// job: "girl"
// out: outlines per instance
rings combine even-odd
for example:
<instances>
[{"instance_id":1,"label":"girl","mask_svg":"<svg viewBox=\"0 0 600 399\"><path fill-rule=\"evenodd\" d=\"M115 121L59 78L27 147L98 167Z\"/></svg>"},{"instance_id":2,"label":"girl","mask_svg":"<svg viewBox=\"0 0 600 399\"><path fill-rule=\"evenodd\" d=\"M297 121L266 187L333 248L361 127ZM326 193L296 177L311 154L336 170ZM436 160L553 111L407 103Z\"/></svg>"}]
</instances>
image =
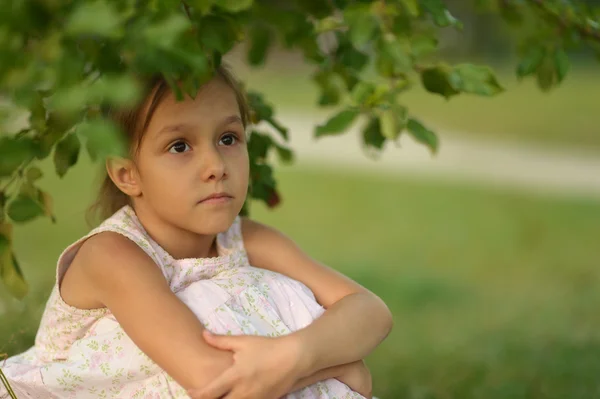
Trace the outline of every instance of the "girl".
<instances>
[{"instance_id":1,"label":"girl","mask_svg":"<svg viewBox=\"0 0 600 399\"><path fill-rule=\"evenodd\" d=\"M377 296L340 274L312 260L281 232L239 216L249 185L249 163L245 133L249 118L244 95L227 70L220 67L213 78L200 89L197 96L179 102L161 77L149 80L146 98L134 109L111 113L129 137L130 158L109 158L106 163L107 174L97 205L107 218L101 225L67 248L58 260L56 285L49 299L32 349L8 359L2 368L17 398L228 398L362 398L371 396L371 378L362 360L391 332L392 319L388 308ZM0 383L0 399L8 396Z\"/></svg>"}]
</instances>

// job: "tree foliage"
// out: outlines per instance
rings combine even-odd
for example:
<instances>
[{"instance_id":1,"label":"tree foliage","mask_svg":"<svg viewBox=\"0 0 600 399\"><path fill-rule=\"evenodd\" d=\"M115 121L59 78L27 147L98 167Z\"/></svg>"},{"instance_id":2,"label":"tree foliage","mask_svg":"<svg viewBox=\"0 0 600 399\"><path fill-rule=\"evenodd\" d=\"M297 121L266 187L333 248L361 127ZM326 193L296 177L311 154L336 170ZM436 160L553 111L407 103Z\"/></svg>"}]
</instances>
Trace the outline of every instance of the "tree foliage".
<instances>
[{"instance_id":1,"label":"tree foliage","mask_svg":"<svg viewBox=\"0 0 600 399\"><path fill-rule=\"evenodd\" d=\"M140 0L5 0L0 18L0 150L0 277L13 295L23 298L28 288L12 247L12 223L24 223L43 216L54 219L50 195L35 185L42 173L35 163L52 155L57 175L63 177L77 162L83 150L95 161L124 151L119 130L101 114L105 106L133 104L141 95L137 76L161 72L180 99L184 93L193 94L237 43L246 42L248 64L260 67L276 44L302 53L306 62L314 66L313 80L320 89L319 106L331 108L331 117L315 127L315 136L339 135L360 122L363 144L370 151L381 151L386 143L406 133L435 152L438 148L438 137L414 116L402 101L402 94L418 83L431 93L449 99L462 93L492 96L504 91L490 67L463 63L453 66L438 57L438 36L448 29L461 30L462 25L442 0ZM479 6L493 11L513 28L523 30L525 39L516 47L520 58L514 72L521 78L534 77L542 90L549 90L562 82L570 69L567 50L585 45L600 51L600 10L589 2L561 0L475 0ZM250 140L251 174L250 198L261 200L274 207L279 201L269 154L274 151L284 163L293 160L293 152L285 145L289 131L276 119L274 108L260 92L247 93L253 112ZM24 111L29 118L25 129L11 131L9 121Z\"/></svg>"}]
</instances>

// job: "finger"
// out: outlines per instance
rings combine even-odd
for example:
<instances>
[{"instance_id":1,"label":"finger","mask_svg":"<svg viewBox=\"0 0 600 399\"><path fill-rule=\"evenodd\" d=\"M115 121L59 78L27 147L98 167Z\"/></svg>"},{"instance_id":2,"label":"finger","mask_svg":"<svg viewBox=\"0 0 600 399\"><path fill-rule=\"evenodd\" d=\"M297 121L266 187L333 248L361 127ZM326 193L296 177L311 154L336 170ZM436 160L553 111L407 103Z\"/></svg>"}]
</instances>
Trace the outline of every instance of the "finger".
<instances>
[{"instance_id":1,"label":"finger","mask_svg":"<svg viewBox=\"0 0 600 399\"><path fill-rule=\"evenodd\" d=\"M188 393L193 399L218 399L230 392L233 387L236 380L236 373L233 367L231 367L202 389L197 389L189 390Z\"/></svg>"},{"instance_id":2,"label":"finger","mask_svg":"<svg viewBox=\"0 0 600 399\"><path fill-rule=\"evenodd\" d=\"M210 345L216 348L223 350L234 351L240 347L241 343L245 337L241 336L216 335L205 329L203 332L203 336L206 342Z\"/></svg>"}]
</instances>

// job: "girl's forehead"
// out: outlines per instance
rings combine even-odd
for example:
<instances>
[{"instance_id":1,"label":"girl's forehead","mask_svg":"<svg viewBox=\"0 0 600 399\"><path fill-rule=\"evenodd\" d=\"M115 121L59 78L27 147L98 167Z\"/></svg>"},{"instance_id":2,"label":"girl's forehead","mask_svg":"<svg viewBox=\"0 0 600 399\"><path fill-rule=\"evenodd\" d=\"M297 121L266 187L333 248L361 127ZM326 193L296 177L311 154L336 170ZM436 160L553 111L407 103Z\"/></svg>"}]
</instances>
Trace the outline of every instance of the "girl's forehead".
<instances>
[{"instance_id":1,"label":"girl's forehead","mask_svg":"<svg viewBox=\"0 0 600 399\"><path fill-rule=\"evenodd\" d=\"M225 82L220 79L216 78L203 85L194 99L186 95L183 100L178 101L173 93L169 91L158 105L155 110L149 125L149 130L165 123L180 119L196 119L206 121L221 119L224 115L239 114L239 108L235 91Z\"/></svg>"}]
</instances>

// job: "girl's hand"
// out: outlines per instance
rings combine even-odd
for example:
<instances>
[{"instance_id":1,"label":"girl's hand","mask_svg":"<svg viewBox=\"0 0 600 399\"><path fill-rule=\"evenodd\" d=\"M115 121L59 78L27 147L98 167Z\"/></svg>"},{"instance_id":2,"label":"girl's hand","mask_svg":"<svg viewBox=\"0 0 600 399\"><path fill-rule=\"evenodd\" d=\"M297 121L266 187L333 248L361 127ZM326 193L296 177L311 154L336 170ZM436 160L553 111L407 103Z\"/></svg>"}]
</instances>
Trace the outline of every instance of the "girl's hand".
<instances>
[{"instance_id":1,"label":"girl's hand","mask_svg":"<svg viewBox=\"0 0 600 399\"><path fill-rule=\"evenodd\" d=\"M372 378L369 370L363 360L360 360L346 365L341 375L337 379L347 385L353 390L359 393L368 399L372 399Z\"/></svg>"},{"instance_id":2,"label":"girl's hand","mask_svg":"<svg viewBox=\"0 0 600 399\"><path fill-rule=\"evenodd\" d=\"M188 394L194 399L216 399L220 398L233 399L277 399L287 394L295 382L301 377L301 368L303 352L296 341L285 336L275 338L245 335L241 336L216 336L204 329L203 335L207 343L216 348L233 352L234 364L208 385L202 388L190 390Z\"/></svg>"}]
</instances>

